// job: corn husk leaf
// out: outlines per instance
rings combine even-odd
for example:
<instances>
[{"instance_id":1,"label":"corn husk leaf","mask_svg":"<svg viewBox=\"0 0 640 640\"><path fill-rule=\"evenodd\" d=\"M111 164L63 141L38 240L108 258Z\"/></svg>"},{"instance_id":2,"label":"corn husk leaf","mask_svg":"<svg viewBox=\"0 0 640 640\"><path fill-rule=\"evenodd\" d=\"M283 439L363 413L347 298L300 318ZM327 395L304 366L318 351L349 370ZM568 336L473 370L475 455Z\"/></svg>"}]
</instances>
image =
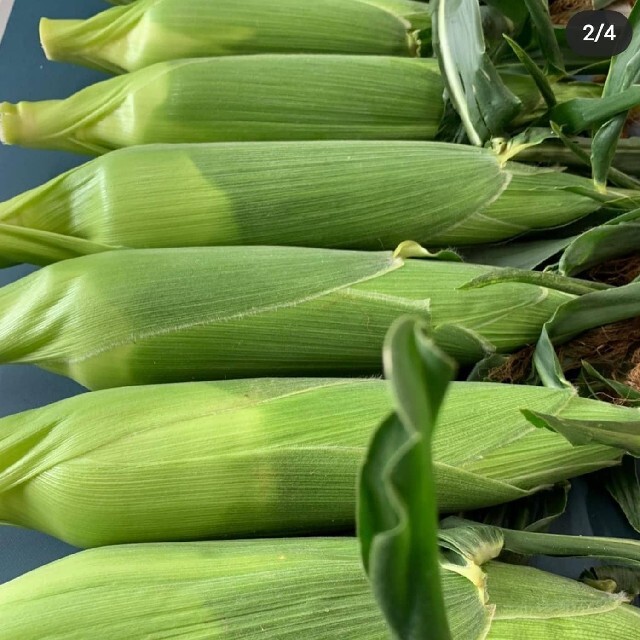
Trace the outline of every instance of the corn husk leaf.
<instances>
[{"instance_id":1,"label":"corn husk leaf","mask_svg":"<svg viewBox=\"0 0 640 640\"><path fill-rule=\"evenodd\" d=\"M433 0L433 43L449 99L459 116L470 142L480 147L491 138L501 134L522 108L522 102L504 83L486 51L479 4L474 0Z\"/></svg>"},{"instance_id":2,"label":"corn husk leaf","mask_svg":"<svg viewBox=\"0 0 640 640\"><path fill-rule=\"evenodd\" d=\"M579 381L579 383L588 389L587 397L597 398L614 398L622 401L625 406L636 407L640 407L640 391L639 391L624 383L606 377L587 362L583 361Z\"/></svg>"},{"instance_id":3,"label":"corn husk leaf","mask_svg":"<svg viewBox=\"0 0 640 640\"><path fill-rule=\"evenodd\" d=\"M549 109L553 108L558 103L550 81L546 74L540 69L536 63L521 46L506 34L503 37L527 72L530 74L544 99ZM557 43L554 35L554 43L557 47Z\"/></svg>"},{"instance_id":4,"label":"corn husk leaf","mask_svg":"<svg viewBox=\"0 0 640 640\"><path fill-rule=\"evenodd\" d=\"M534 230L565 225L601 209L602 204L588 179L552 170L531 168L517 163L502 164L491 150L441 143L332 141L283 143L235 143L200 145L152 145L119 150L74 169L0 205L0 256L8 263L25 261L40 264L110 249L224 245L288 245L375 250L395 247L409 237L431 247L461 246L500 241ZM625 208L637 205L633 192L610 191L608 205ZM449 168L454 165L469 178L463 182L452 181Z\"/></svg>"},{"instance_id":5,"label":"corn husk leaf","mask_svg":"<svg viewBox=\"0 0 640 640\"><path fill-rule=\"evenodd\" d=\"M571 167L584 167L584 162L571 151L562 144L554 141L547 141L536 146L523 149L518 155L519 161L547 165L559 165ZM616 152L613 162L613 167L627 174L634 176L640 175L640 138L627 138L618 141ZM589 157L592 146L592 139L583 137L575 137L570 140Z\"/></svg>"},{"instance_id":6,"label":"corn husk leaf","mask_svg":"<svg viewBox=\"0 0 640 640\"><path fill-rule=\"evenodd\" d=\"M177 59L235 55L274 53L301 53L417 56L420 43L416 31L430 26L428 6L411 0L319 0L311 4L302 5L296 0L246 0L240 4L231 0L141 0L129 6L109 9L86 20L42 20L40 26L41 41L48 59L78 63L114 73L134 71L158 62Z\"/></svg>"},{"instance_id":7,"label":"corn husk leaf","mask_svg":"<svg viewBox=\"0 0 640 640\"><path fill-rule=\"evenodd\" d=\"M558 310L545 325L540 335L534 356L534 362L536 370L545 385L558 387L571 386L564 376L562 366L555 352L554 346L563 344L587 330L636 317L640 312L640 283L633 283L625 286L593 292L575 299Z\"/></svg>"},{"instance_id":8,"label":"corn husk leaf","mask_svg":"<svg viewBox=\"0 0 640 640\"><path fill-rule=\"evenodd\" d=\"M433 435L449 385L455 374L455 364L426 337L426 326L403 317L395 323L387 336L384 353L385 369L395 400L395 413L382 423L371 442L359 479L358 508L358 534L364 566L371 582L374 594L395 637L405 639L431 636L440 640L451 640L451 635L442 591L438 539L438 510L432 448ZM484 611L484 603L476 601L481 624L469 633L478 636L488 627L489 613Z\"/></svg>"},{"instance_id":9,"label":"corn husk leaf","mask_svg":"<svg viewBox=\"0 0 640 640\"><path fill-rule=\"evenodd\" d=\"M554 132L571 153L586 167L592 168L592 161L590 155L584 151L583 146L577 143L575 139L564 134L561 129L554 123L550 123ZM611 183L619 187L634 189L640 188L640 181L636 178L623 172L613 166L609 166L609 176ZM606 189L600 185L596 185L601 193L606 193Z\"/></svg>"},{"instance_id":10,"label":"corn husk leaf","mask_svg":"<svg viewBox=\"0 0 640 640\"><path fill-rule=\"evenodd\" d=\"M563 126L565 131L570 134L583 132L604 121L608 121L621 114L625 114L640 103L640 85L633 85L620 92L599 98L575 98L559 104L551 111L551 120Z\"/></svg>"},{"instance_id":11,"label":"corn husk leaf","mask_svg":"<svg viewBox=\"0 0 640 640\"><path fill-rule=\"evenodd\" d=\"M640 569L640 541L620 538L563 535L531 532L502 528L497 528L497 532L501 535L504 550L524 555L547 555L553 557L576 557L600 559L636 569ZM492 529L486 535L496 535L495 528L466 521L453 517L441 521L441 528L446 531L452 529L455 535L460 530L468 530L470 535L482 536L485 529Z\"/></svg>"},{"instance_id":12,"label":"corn husk leaf","mask_svg":"<svg viewBox=\"0 0 640 640\"><path fill-rule=\"evenodd\" d=\"M489 268L440 260L408 258L418 245L408 243L395 252L355 252L273 247L144 250L109 252L56 263L0 290L0 361L35 364L72 378L91 388L215 378L259 376L369 374L381 371L381 348L386 330L397 317L409 313L429 319L440 347L464 363L472 363L484 357L490 347L504 353L535 342L542 326L560 306L574 297L563 289L576 290L575 282L555 279L553 284L500 283L476 290L461 290L462 285L486 272Z\"/></svg>"},{"instance_id":13,"label":"corn husk leaf","mask_svg":"<svg viewBox=\"0 0 640 640\"><path fill-rule=\"evenodd\" d=\"M524 21L527 17L527 7L522 3L515 4L510 0L487 0L486 4L495 8L514 22L518 24Z\"/></svg>"},{"instance_id":14,"label":"corn husk leaf","mask_svg":"<svg viewBox=\"0 0 640 640\"><path fill-rule=\"evenodd\" d=\"M224 537L350 531L354 524L356 475L374 430L394 408L386 382L373 379L284 379L280 378L121 388L81 396L0 420L0 520L44 531L79 546ZM578 421L615 420L635 425L639 414L636 410L576 397L573 391L486 383L452 383L432 445L439 506L447 514L521 499L563 480L617 464L625 450L623 441L608 447L595 444L574 448L562 435L533 426L522 414L522 408ZM489 416L484 409L489 401L493 409Z\"/></svg>"},{"instance_id":15,"label":"corn husk leaf","mask_svg":"<svg viewBox=\"0 0 640 640\"><path fill-rule=\"evenodd\" d=\"M573 239L563 252L558 267L559 272L564 275L575 275L586 271L592 267L616 258L623 257L635 253L640 241L640 210L636 210L621 215L610 222L590 229Z\"/></svg>"},{"instance_id":16,"label":"corn husk leaf","mask_svg":"<svg viewBox=\"0 0 640 640\"><path fill-rule=\"evenodd\" d=\"M636 531L640 533L640 477L638 470L637 462L630 457L625 457L621 467L614 472L608 472L606 475L606 488L623 511L629 523Z\"/></svg>"},{"instance_id":17,"label":"corn husk leaf","mask_svg":"<svg viewBox=\"0 0 640 640\"><path fill-rule=\"evenodd\" d=\"M541 383L547 387L556 388L573 388L572 383L566 378L564 369L557 355L552 341L549 336L548 329L544 327L535 350L533 358L535 372L539 377Z\"/></svg>"},{"instance_id":18,"label":"corn husk leaf","mask_svg":"<svg viewBox=\"0 0 640 640\"><path fill-rule=\"evenodd\" d=\"M632 640L637 632L638 618L637 609L626 604L627 596L619 594L609 594L613 599L605 601L596 597L593 589L579 592L575 587L578 583L529 568L493 561L481 567L486 575L489 607L496 607L487 636L475 636L492 640L509 640L515 636L533 640L545 640L551 638L587 638L595 640L605 637L608 632L626 640ZM470 623L467 616L456 615L460 628ZM535 605L539 603L545 603L539 610ZM534 585L535 595L531 594L531 585Z\"/></svg>"},{"instance_id":19,"label":"corn husk leaf","mask_svg":"<svg viewBox=\"0 0 640 640\"><path fill-rule=\"evenodd\" d=\"M571 304L555 314L554 318L547 324L548 333L551 340L556 344L560 344L591 328L620 321L634 317L638 314L638 297L640 290L638 283L632 283L623 287L609 288L592 292L575 300Z\"/></svg>"},{"instance_id":20,"label":"corn husk leaf","mask_svg":"<svg viewBox=\"0 0 640 640\"><path fill-rule=\"evenodd\" d=\"M461 252L466 261L481 264L505 268L528 269L532 270L538 268L558 254L571 243L573 237L542 240L531 240L515 241L502 244L468 248Z\"/></svg>"},{"instance_id":21,"label":"corn husk leaf","mask_svg":"<svg viewBox=\"0 0 640 640\"><path fill-rule=\"evenodd\" d=\"M564 75L565 71L563 57L554 29L549 10L548 3L543 0L523 0L531 17L537 39L538 44L546 61L546 73L551 74Z\"/></svg>"},{"instance_id":22,"label":"corn husk leaf","mask_svg":"<svg viewBox=\"0 0 640 640\"><path fill-rule=\"evenodd\" d=\"M44 230L27 228L11 224L0 224L0 235L2 248L0 252L0 267L7 267L23 263L28 263L38 265L44 265L59 261L112 250L114 247L103 243L99 243L73 236L54 233Z\"/></svg>"},{"instance_id":23,"label":"corn husk leaf","mask_svg":"<svg viewBox=\"0 0 640 640\"><path fill-rule=\"evenodd\" d=\"M565 513L568 505L568 499L571 486L569 482L563 482L551 488L513 502L473 511L464 514L463 518L488 525L505 528L537 532L545 532L552 523Z\"/></svg>"},{"instance_id":24,"label":"corn husk leaf","mask_svg":"<svg viewBox=\"0 0 640 640\"><path fill-rule=\"evenodd\" d=\"M525 411L525 416L535 425L548 428L562 434L573 444L577 446L593 443L608 445L614 442L618 443L622 442L626 451L631 454L640 457L640 431L638 424L622 423L615 421L595 421L589 424L579 420L563 419L531 411Z\"/></svg>"},{"instance_id":25,"label":"corn husk leaf","mask_svg":"<svg viewBox=\"0 0 640 640\"><path fill-rule=\"evenodd\" d=\"M538 272L512 268L488 269L484 274L465 284L464 289L469 290L478 289L500 283L513 282L525 284L538 284L542 286L548 286L579 296L610 289L610 286L603 283L596 283L574 278L568 278L552 272Z\"/></svg>"},{"instance_id":26,"label":"corn husk leaf","mask_svg":"<svg viewBox=\"0 0 640 640\"><path fill-rule=\"evenodd\" d=\"M136 72L95 84L64 100L0 105L0 138L4 143L96 154L135 144L344 139L432 139L436 134L442 112L442 85L435 61L384 56L296 55L265 54L258 56L235 56L181 60L156 64Z\"/></svg>"},{"instance_id":27,"label":"corn husk leaf","mask_svg":"<svg viewBox=\"0 0 640 640\"><path fill-rule=\"evenodd\" d=\"M638 51L640 47L640 6L635 6L631 12L629 19L633 32L632 40L627 49L613 59L611 65L603 91L603 98L619 95L640 81L640 55ZM606 190L608 175L615 157L618 142L623 132L628 114L623 112L601 125L594 135L592 150L592 161L594 182L600 190Z\"/></svg>"}]
</instances>

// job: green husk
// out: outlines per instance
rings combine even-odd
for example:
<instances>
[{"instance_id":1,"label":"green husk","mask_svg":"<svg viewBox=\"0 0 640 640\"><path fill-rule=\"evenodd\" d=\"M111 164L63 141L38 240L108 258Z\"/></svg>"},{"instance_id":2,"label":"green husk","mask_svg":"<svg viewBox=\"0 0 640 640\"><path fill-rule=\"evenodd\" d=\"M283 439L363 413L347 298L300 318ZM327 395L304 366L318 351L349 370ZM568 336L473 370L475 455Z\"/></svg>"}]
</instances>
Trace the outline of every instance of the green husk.
<instances>
[{"instance_id":1,"label":"green husk","mask_svg":"<svg viewBox=\"0 0 640 640\"><path fill-rule=\"evenodd\" d=\"M40 24L41 41L48 59L77 63L115 73L134 71L155 63L175 59L269 53L302 53L417 56L420 44L417 30L430 26L429 6L410 0L320 0L302 4L297 0L215 0L141 0L126 7L111 8L85 20L42 20Z\"/></svg>"},{"instance_id":2,"label":"green husk","mask_svg":"<svg viewBox=\"0 0 640 640\"><path fill-rule=\"evenodd\" d=\"M61 640L81 638L142 640L153 637L179 637L191 640L217 639L276 640L385 640L390 636L359 563L357 541L349 539L294 539L120 546L82 552L41 568L0 587L0 611L3 640L39 640L49 635ZM453 639L469 639L470 604L486 594L493 616L486 640L547 640L554 637L569 640L636 639L640 613L624 603L624 598L534 569L489 561L482 565L487 580L474 585L474 562L468 567L445 566L443 585Z\"/></svg>"},{"instance_id":3,"label":"green husk","mask_svg":"<svg viewBox=\"0 0 640 640\"><path fill-rule=\"evenodd\" d=\"M484 36L480 3L475 0L432 0L433 46L446 90L446 99L460 118L460 123L470 143L482 147L492 139L503 135L508 126L522 109L522 100L505 85L488 52Z\"/></svg>"},{"instance_id":4,"label":"green husk","mask_svg":"<svg viewBox=\"0 0 640 640\"><path fill-rule=\"evenodd\" d=\"M518 159L524 162L532 162L544 164L559 164L566 166L580 168L584 170L585 164L583 160L561 142L550 140L550 141L525 149L518 153ZM619 140L613 162L614 168L633 176L640 176L640 139L636 137ZM576 137L569 140L588 156L591 154L592 140L584 137Z\"/></svg>"},{"instance_id":5,"label":"green husk","mask_svg":"<svg viewBox=\"0 0 640 640\"><path fill-rule=\"evenodd\" d=\"M444 85L435 60L384 56L283 54L190 59L158 63L126 75L95 84L66 99L37 102L0 103L0 140L7 144L98 154L135 144L172 143L326 140L432 140L438 132L443 112ZM546 106L534 82L526 75L504 73L503 80L524 106L511 125L520 127L545 114ZM559 97L581 99L599 94L600 88L577 83L553 86Z\"/></svg>"},{"instance_id":6,"label":"green husk","mask_svg":"<svg viewBox=\"0 0 640 640\"><path fill-rule=\"evenodd\" d=\"M542 326L562 304L575 298L575 294L590 290L590 285L555 276L550 287L543 279L533 283L508 282L461 290L471 280L494 270L486 267L410 257L429 255L411 242L395 252L356 252L278 247L242 247L132 250L109 252L56 263L0 289L0 361L4 363L33 363L76 380L90 388L222 378L262 376L372 374L381 371L381 349L386 330L396 317L409 313L430 319L437 344L464 363L473 363L494 348L504 353L537 341Z\"/></svg>"},{"instance_id":7,"label":"green husk","mask_svg":"<svg viewBox=\"0 0 640 640\"><path fill-rule=\"evenodd\" d=\"M258 379L124 388L86 394L0 420L0 521L41 530L78 546L99 546L108 544L286 534L343 532L354 529L356 475L374 429L391 412L392 404L386 381L371 379ZM607 420L639 424L639 411L575 397L571 391L484 383L453 383L433 446L439 507L449 513L512 501L568 478L618 463L625 450L624 444L573 446L558 433L536 428L522 415L523 408L577 421Z\"/></svg>"},{"instance_id":8,"label":"green husk","mask_svg":"<svg viewBox=\"0 0 640 640\"><path fill-rule=\"evenodd\" d=\"M617 503L627 519L630 525L640 534L640 467L637 461L629 457L625 457L621 466L614 471L603 474L607 490ZM639 586L640 588L640 576L638 576Z\"/></svg>"},{"instance_id":9,"label":"green husk","mask_svg":"<svg viewBox=\"0 0 640 640\"><path fill-rule=\"evenodd\" d=\"M64 100L0 104L0 138L4 143L97 154L125 146L154 143L343 139L432 139L436 134L443 109L442 98L443 87L435 61L395 57L324 55L278 55L274 54L183 60L156 64L136 72L95 84Z\"/></svg>"},{"instance_id":10,"label":"green husk","mask_svg":"<svg viewBox=\"0 0 640 640\"><path fill-rule=\"evenodd\" d=\"M374 250L393 248L409 237L431 247L462 246L504 240L528 231L564 225L599 209L602 205L589 180L553 170L532 168L516 163L503 164L491 150L442 143L394 141L318 141L314 142L228 143L193 145L151 145L118 150L72 170L39 187L0 204L0 257L7 263L28 261L40 264L111 249L221 245L287 245ZM609 204L626 207L634 193L611 191ZM449 172L452 166L465 180L461 181Z\"/></svg>"},{"instance_id":11,"label":"green husk","mask_svg":"<svg viewBox=\"0 0 640 640\"><path fill-rule=\"evenodd\" d=\"M363 566L370 581L372 590L390 628L392 637L402 640L431 637L438 640L452 640L450 620L453 616L447 611L444 594L439 543L439 506L437 494L433 438L449 390L457 369L456 363L436 347L428 335L428 325L413 318L403 317L394 322L387 335L383 350L384 367L396 410L380 424L372 438L359 474L356 519ZM477 598L474 609L479 613L476 619L484 621L486 610Z\"/></svg>"}]
</instances>

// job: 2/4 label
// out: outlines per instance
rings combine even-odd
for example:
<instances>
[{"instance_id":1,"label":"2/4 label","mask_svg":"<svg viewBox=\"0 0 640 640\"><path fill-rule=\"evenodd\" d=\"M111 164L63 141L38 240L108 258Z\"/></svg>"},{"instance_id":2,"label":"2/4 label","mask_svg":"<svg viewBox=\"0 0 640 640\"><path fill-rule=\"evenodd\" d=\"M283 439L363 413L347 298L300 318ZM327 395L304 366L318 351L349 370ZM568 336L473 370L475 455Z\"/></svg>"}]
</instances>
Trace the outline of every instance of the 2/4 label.
<instances>
[{"instance_id":1,"label":"2/4 label","mask_svg":"<svg viewBox=\"0 0 640 640\"><path fill-rule=\"evenodd\" d=\"M607 25L601 23L597 32L593 24L588 24L584 26L583 30L589 33L584 37L584 41L599 42L601 37L605 38L609 38L611 40L616 40L615 26L613 24ZM605 28L606 25L606 31L603 35L602 32Z\"/></svg>"},{"instance_id":2,"label":"2/4 label","mask_svg":"<svg viewBox=\"0 0 640 640\"><path fill-rule=\"evenodd\" d=\"M566 30L566 35L568 43L574 52L581 56L599 58L607 58L621 53L627 49L631 42L633 34L631 26L627 18L619 12L610 10L598 10L596 11L582 11L575 14L568 23Z\"/></svg>"}]
</instances>

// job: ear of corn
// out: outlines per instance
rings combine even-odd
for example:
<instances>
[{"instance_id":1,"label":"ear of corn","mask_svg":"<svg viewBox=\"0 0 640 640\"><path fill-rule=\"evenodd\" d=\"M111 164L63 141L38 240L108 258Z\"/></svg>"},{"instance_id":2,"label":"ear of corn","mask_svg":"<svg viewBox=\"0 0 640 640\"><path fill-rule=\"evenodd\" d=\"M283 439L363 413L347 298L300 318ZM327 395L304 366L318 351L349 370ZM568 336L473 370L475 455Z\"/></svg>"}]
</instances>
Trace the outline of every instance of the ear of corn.
<instances>
[{"instance_id":1,"label":"ear of corn","mask_svg":"<svg viewBox=\"0 0 640 640\"><path fill-rule=\"evenodd\" d=\"M487 578L487 590L490 600L497 604L487 640L543 640L550 639L601 640L608 637L632 640L637 637L640 620L640 614L636 608L625 604L624 595L608 594L611 600L604 600L596 590L582 591L578 583L529 567L520 567L499 562L492 562L485 567ZM535 602L540 603L540 611L532 610Z\"/></svg>"},{"instance_id":2,"label":"ear of corn","mask_svg":"<svg viewBox=\"0 0 640 640\"><path fill-rule=\"evenodd\" d=\"M140 0L130 6L109 9L86 20L42 20L40 28L41 42L49 59L78 63L117 73L137 70L155 63L176 59L233 55L273 53L303 53L414 56L418 55L419 45L416 30L431 24L427 5L409 0L320 0L304 4L296 0L245 0L241 3L231 0Z\"/></svg>"},{"instance_id":3,"label":"ear of corn","mask_svg":"<svg viewBox=\"0 0 640 640\"><path fill-rule=\"evenodd\" d=\"M535 169L511 162L504 166L489 149L429 142L319 141L276 143L230 143L195 145L152 145L119 150L76 168L31 191L0 204L0 256L9 262L31 261L39 264L120 247L141 248L210 245L287 245L363 249L393 248L409 237L429 246L459 246L503 240L527 231L566 224L600 208L602 203L594 197L590 180L555 171ZM467 178L461 182L451 177L451 165ZM623 199L627 192L610 192L611 202Z\"/></svg>"},{"instance_id":4,"label":"ear of corn","mask_svg":"<svg viewBox=\"0 0 640 640\"><path fill-rule=\"evenodd\" d=\"M123 388L87 394L0 420L0 521L39 529L81 547L120 543L302 533L340 532L354 528L356 475L375 427L391 412L392 404L386 382L380 380L261 379ZM433 442L439 508L448 513L511 501L568 478L618 463L625 446L574 446L557 433L534 427L522 414L522 408L576 421L616 420L634 426L640 419L639 411L575 397L572 391L482 383L453 383Z\"/></svg>"},{"instance_id":5,"label":"ear of corn","mask_svg":"<svg viewBox=\"0 0 640 640\"><path fill-rule=\"evenodd\" d=\"M64 100L0 105L0 137L5 143L98 154L124 146L153 143L338 139L431 139L436 134L443 108L441 79L434 60L370 56L263 55L183 60L156 64L134 73L95 84Z\"/></svg>"},{"instance_id":6,"label":"ear of corn","mask_svg":"<svg viewBox=\"0 0 640 640\"><path fill-rule=\"evenodd\" d=\"M158 63L126 75L93 85L64 100L0 104L0 139L3 143L97 154L135 144L170 143L325 140L432 140L438 131L443 110L443 84L436 60L382 56L287 54L264 54L180 60ZM506 73L503 80L516 94L525 107L513 124L521 126L545 114L547 108L531 78ZM578 97L593 94L592 86L557 86L568 95Z\"/></svg>"},{"instance_id":7,"label":"ear of corn","mask_svg":"<svg viewBox=\"0 0 640 640\"><path fill-rule=\"evenodd\" d=\"M409 313L430 319L438 344L464 364L482 359L488 347L507 352L537 340L541 327L559 306L575 297L557 285L571 281L560 278L552 285L504 282L478 289L459 290L461 286L493 269L474 265L408 258L414 245L409 244L397 252L355 252L277 247L240 247L142 250L109 252L56 263L0 290L0 361L34 363L77 380L90 388L214 378L271 375L334 375L380 372L383 335L396 317Z\"/></svg>"},{"instance_id":8,"label":"ear of corn","mask_svg":"<svg viewBox=\"0 0 640 640\"><path fill-rule=\"evenodd\" d=\"M615 598L606 605L594 590L580 590L575 588L578 584L538 570L494 561L502 552L516 553L517 565L526 557L534 555L606 559L613 558L637 571L640 566L640 543L634 540L543 534L485 526L449 517L440 524L439 541L446 584L448 570L464 575L477 587L475 604L472 600L456 605L447 604L448 617L459 624L463 614L467 618L463 637L477 639L493 638L504 640L517 637L535 640L576 637L594 640L612 634L631 639L637 634L635 616L640 616L639 610L622 604L632 599L625 593L608 594ZM578 620L583 615L597 614L582 628ZM484 620L477 620L484 611ZM614 611L624 612L619 617Z\"/></svg>"},{"instance_id":9,"label":"ear of corn","mask_svg":"<svg viewBox=\"0 0 640 640\"><path fill-rule=\"evenodd\" d=\"M569 239L558 261L558 271L564 275L580 274L592 268L620 258L626 258L635 253L640 237L640 209L626 213L603 224L589 228L581 234Z\"/></svg>"},{"instance_id":10,"label":"ear of corn","mask_svg":"<svg viewBox=\"0 0 640 640\"><path fill-rule=\"evenodd\" d=\"M3 640L40 640L48 635L63 640L78 638L139 640L172 635L190 640L223 638L264 639L321 639L334 638L387 640L387 630L357 561L357 548L353 540L315 539L242 542L154 545L113 547L72 556L0 587L0 615L3 621Z\"/></svg>"},{"instance_id":11,"label":"ear of corn","mask_svg":"<svg viewBox=\"0 0 640 640\"><path fill-rule=\"evenodd\" d=\"M350 539L294 539L121 546L85 551L36 570L0 587L0 613L3 623L3 640L39 640L50 635L62 640L81 638L140 640L173 635L190 640L241 638L248 640L282 639L337 640L387 640L388 630L372 596L358 558L358 543ZM618 595L598 591L580 583L533 569L490 561L481 568L487 574L486 584L476 585L461 567L447 566L443 576L443 587L454 640L469 640L470 619L467 605L486 593L493 615L485 640L539 640L558 637L564 640L636 640L640 614Z\"/></svg>"}]
</instances>

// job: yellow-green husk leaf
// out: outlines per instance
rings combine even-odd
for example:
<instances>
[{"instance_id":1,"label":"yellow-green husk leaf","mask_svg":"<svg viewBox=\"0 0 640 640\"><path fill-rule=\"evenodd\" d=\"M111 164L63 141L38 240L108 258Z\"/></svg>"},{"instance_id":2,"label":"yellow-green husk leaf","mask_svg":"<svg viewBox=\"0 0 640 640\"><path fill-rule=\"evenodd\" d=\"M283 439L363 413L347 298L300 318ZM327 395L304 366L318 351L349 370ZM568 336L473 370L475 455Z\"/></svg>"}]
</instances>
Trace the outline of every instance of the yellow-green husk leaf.
<instances>
[{"instance_id":1,"label":"yellow-green husk leaf","mask_svg":"<svg viewBox=\"0 0 640 640\"><path fill-rule=\"evenodd\" d=\"M591 180L557 171L510 163L504 166L490 149L430 142L390 141L318 141L310 142L232 143L189 145L149 145L119 150L95 159L0 205L0 258L8 264L26 261L41 264L112 249L228 245L285 245L374 250L391 249L409 237L430 247L461 246L501 241L532 230L554 227L569 223L599 209L603 203L589 195L593 190ZM626 192L610 191L611 202L625 198ZM453 165L464 180L451 173Z\"/></svg>"},{"instance_id":2,"label":"yellow-green husk leaf","mask_svg":"<svg viewBox=\"0 0 640 640\"><path fill-rule=\"evenodd\" d=\"M375 379L262 379L131 387L86 394L0 420L0 521L38 529L81 547L121 543L309 533L338 533L354 529L356 477L374 430L393 408L386 381ZM559 434L531 425L521 409L542 411L565 419L639 421L640 411L575 397L570 390L482 383L453 383L433 442L439 508L449 513L512 501L571 477L618 463L625 449L594 444L575 448Z\"/></svg>"},{"instance_id":3,"label":"yellow-green husk leaf","mask_svg":"<svg viewBox=\"0 0 640 640\"><path fill-rule=\"evenodd\" d=\"M0 612L3 640L39 640L50 635L62 640L81 638L143 640L151 637L176 636L190 640L276 640L304 638L308 640L387 640L388 630L378 610L358 558L358 547L355 539L297 539L141 545L113 547L82 552L36 570L0 587ZM487 575L486 585L477 586L459 568L445 567L443 585L454 640L469 640L470 605L486 593L493 615L486 640L548 640L553 637L568 640L637 639L640 614L619 596L598 591L580 583L532 569L490 561L481 567Z\"/></svg>"},{"instance_id":4,"label":"yellow-green husk leaf","mask_svg":"<svg viewBox=\"0 0 640 640\"><path fill-rule=\"evenodd\" d=\"M302 3L298 0L215 0L141 0L129 6L109 9L86 20L42 20L40 27L41 41L48 59L78 63L115 73L137 70L155 63L175 59L270 53L303 53L416 56L420 49L416 30L430 26L429 8L425 5L411 0L316 0L312 3Z\"/></svg>"},{"instance_id":5,"label":"yellow-green husk leaf","mask_svg":"<svg viewBox=\"0 0 640 640\"><path fill-rule=\"evenodd\" d=\"M97 254L56 263L0 289L0 363L33 363L76 380L90 388L256 376L372 374L381 371L381 350L386 330L397 317L410 313L430 319L437 344L465 364L478 361L490 348L505 352L536 342L542 326L560 306L575 296L540 284L506 282L462 291L461 286L493 269L476 265L404 257L401 252L359 252L283 247L226 247L214 248L124 250Z\"/></svg>"}]
</instances>

